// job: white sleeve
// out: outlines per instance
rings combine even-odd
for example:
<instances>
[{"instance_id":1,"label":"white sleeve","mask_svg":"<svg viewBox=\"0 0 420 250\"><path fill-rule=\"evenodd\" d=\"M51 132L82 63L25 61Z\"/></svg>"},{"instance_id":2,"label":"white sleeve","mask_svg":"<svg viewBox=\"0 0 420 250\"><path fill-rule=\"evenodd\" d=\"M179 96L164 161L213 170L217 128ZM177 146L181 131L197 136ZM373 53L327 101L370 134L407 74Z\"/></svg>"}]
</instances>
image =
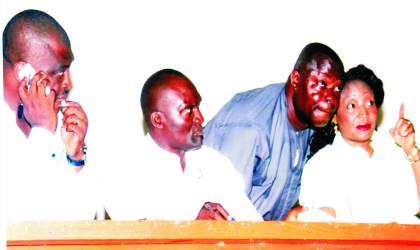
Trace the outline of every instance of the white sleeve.
<instances>
[{"instance_id":1,"label":"white sleeve","mask_svg":"<svg viewBox=\"0 0 420 250\"><path fill-rule=\"evenodd\" d=\"M56 146L55 137L51 132L47 130L42 128L35 127L31 129L31 130L25 150L22 154L31 164L35 168L39 168L39 170L52 167L57 160L60 156L61 152L57 152ZM64 144L61 148L61 150L64 149Z\"/></svg>"},{"instance_id":2,"label":"white sleeve","mask_svg":"<svg viewBox=\"0 0 420 250\"><path fill-rule=\"evenodd\" d=\"M245 193L244 189L245 185L243 177L236 170L230 161L226 157L222 156L223 160L224 171L225 175L220 181L225 183L225 187L223 188L225 191L224 198L221 204L230 215L232 217L237 221L263 221L263 219L254 206L251 201Z\"/></svg>"},{"instance_id":3,"label":"white sleeve","mask_svg":"<svg viewBox=\"0 0 420 250\"><path fill-rule=\"evenodd\" d=\"M327 148L325 148L312 157L305 166L303 170L301 182L301 188L299 200L300 205L305 206L309 208L332 207L336 206L335 201L337 197L334 181L335 183L335 176L332 176L330 164L336 164L330 156L329 151L328 145Z\"/></svg>"}]
</instances>

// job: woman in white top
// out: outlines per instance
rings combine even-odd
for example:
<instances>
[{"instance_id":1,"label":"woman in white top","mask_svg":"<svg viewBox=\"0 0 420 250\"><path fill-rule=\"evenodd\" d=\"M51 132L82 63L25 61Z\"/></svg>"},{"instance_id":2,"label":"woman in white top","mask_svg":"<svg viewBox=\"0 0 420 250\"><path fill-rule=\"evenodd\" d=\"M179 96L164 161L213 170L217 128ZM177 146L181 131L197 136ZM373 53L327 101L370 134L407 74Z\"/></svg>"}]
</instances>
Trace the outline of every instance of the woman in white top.
<instances>
[{"instance_id":1,"label":"woman in white top","mask_svg":"<svg viewBox=\"0 0 420 250\"><path fill-rule=\"evenodd\" d=\"M420 223L419 219L415 215L419 212L420 188L420 153L416 144L414 126L409 120L404 118L404 107L402 103L397 124L390 130L391 136L382 137L375 132L378 109L383 102L384 94L381 80L376 77L373 72L362 65L347 71L344 87L341 94L340 104L336 114L333 118L335 137L332 145L328 145L312 157L303 170L300 200L300 204L309 208L310 213L315 214L321 210L334 217L337 222L378 223L396 222L401 223Z\"/></svg>"}]
</instances>

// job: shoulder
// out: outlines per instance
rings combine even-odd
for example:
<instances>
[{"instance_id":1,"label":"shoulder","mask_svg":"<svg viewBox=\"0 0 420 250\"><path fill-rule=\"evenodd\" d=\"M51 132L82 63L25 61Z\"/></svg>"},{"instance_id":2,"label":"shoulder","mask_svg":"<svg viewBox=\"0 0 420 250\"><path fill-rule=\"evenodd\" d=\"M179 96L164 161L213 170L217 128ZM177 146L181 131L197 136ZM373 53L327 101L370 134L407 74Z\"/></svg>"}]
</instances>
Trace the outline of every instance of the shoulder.
<instances>
[{"instance_id":1,"label":"shoulder","mask_svg":"<svg viewBox=\"0 0 420 250\"><path fill-rule=\"evenodd\" d=\"M207 146L203 145L200 149L193 151L189 152L189 157L188 161L191 160L191 163L206 166L212 170L213 171L224 171L225 174L227 170L229 172L233 169L236 173L236 170L230 160L219 152Z\"/></svg>"},{"instance_id":2,"label":"shoulder","mask_svg":"<svg viewBox=\"0 0 420 250\"><path fill-rule=\"evenodd\" d=\"M246 113L249 115L256 113L260 110L266 109L271 103L276 102L279 98L280 93L284 90L285 84L272 84L265 87L251 90L237 94L229 101L228 106L228 110L245 111L249 111L252 113Z\"/></svg>"},{"instance_id":3,"label":"shoulder","mask_svg":"<svg viewBox=\"0 0 420 250\"><path fill-rule=\"evenodd\" d=\"M273 99L277 99L280 93L285 87L285 83L280 83L282 84L271 84L264 87L251 90L239 93L234 96L230 102L235 102L246 105L249 104L249 101L253 102L257 102L261 100L262 99L268 100Z\"/></svg>"},{"instance_id":4,"label":"shoulder","mask_svg":"<svg viewBox=\"0 0 420 250\"><path fill-rule=\"evenodd\" d=\"M402 148L398 145L394 141L389 133L385 132L375 132L372 142L372 145L375 150L374 153L375 158L377 161L387 163L382 165L386 166L388 168L394 168L401 169L406 167L410 169L410 172L412 172L411 167L407 160L404 157L404 152Z\"/></svg>"},{"instance_id":5,"label":"shoulder","mask_svg":"<svg viewBox=\"0 0 420 250\"><path fill-rule=\"evenodd\" d=\"M262 88L256 89L241 93L236 94L228 103L224 105L217 115L204 127L205 141L215 136L225 136L229 133L241 130L241 133L247 133L247 137L250 136L249 133L268 135L273 121L281 109L281 98L285 85L286 84L273 84Z\"/></svg>"},{"instance_id":6,"label":"shoulder","mask_svg":"<svg viewBox=\"0 0 420 250\"><path fill-rule=\"evenodd\" d=\"M269 132L267 129L265 130L260 126L258 124L245 122L238 122L236 123L231 123L218 126L206 126L204 129L204 143L205 145L222 153L232 159L233 154L239 156L257 147L261 149L268 147L270 141Z\"/></svg>"},{"instance_id":7,"label":"shoulder","mask_svg":"<svg viewBox=\"0 0 420 250\"><path fill-rule=\"evenodd\" d=\"M334 146L330 145L326 145L326 147L325 147L319 151L309 160L308 161L304 167L303 173L307 175L308 173L313 172L317 172L326 170L334 164L336 157L336 152L335 154L336 149Z\"/></svg>"},{"instance_id":8,"label":"shoulder","mask_svg":"<svg viewBox=\"0 0 420 250\"><path fill-rule=\"evenodd\" d=\"M199 157L201 160L213 163L217 162L220 163L224 163L230 165L232 165L231 164L228 158L223 155L219 152L210 147L203 145L200 149L190 152L192 154L196 157Z\"/></svg>"},{"instance_id":9,"label":"shoulder","mask_svg":"<svg viewBox=\"0 0 420 250\"><path fill-rule=\"evenodd\" d=\"M276 104L279 99L280 94L284 89L285 84L272 84L263 88L259 88L236 94L220 111L215 117L221 118L220 122L224 123L235 122L253 121L258 115L260 119L261 118L260 114L264 111L269 112L273 110Z\"/></svg>"}]
</instances>

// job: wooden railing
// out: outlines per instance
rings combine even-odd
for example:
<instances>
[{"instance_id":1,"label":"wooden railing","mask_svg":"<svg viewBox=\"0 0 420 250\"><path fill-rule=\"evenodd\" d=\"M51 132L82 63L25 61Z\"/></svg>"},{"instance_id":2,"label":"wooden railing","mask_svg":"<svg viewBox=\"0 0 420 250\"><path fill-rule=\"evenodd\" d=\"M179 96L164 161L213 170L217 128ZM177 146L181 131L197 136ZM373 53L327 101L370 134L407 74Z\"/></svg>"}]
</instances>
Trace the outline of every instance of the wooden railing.
<instances>
[{"instance_id":1,"label":"wooden railing","mask_svg":"<svg viewBox=\"0 0 420 250\"><path fill-rule=\"evenodd\" d=\"M148 249L278 249L364 249L420 249L420 225L380 224L322 223L274 222L239 222L195 221L108 221L54 221L8 222L6 232L8 249Z\"/></svg>"}]
</instances>

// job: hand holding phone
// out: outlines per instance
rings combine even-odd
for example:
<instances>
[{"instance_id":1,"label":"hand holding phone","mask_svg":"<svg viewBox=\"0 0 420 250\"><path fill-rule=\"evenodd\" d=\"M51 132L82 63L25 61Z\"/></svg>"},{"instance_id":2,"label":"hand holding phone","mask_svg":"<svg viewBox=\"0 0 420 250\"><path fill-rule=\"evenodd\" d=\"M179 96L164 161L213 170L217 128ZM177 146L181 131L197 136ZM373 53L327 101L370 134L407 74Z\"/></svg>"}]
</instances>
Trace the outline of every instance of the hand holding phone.
<instances>
[{"instance_id":1,"label":"hand holding phone","mask_svg":"<svg viewBox=\"0 0 420 250\"><path fill-rule=\"evenodd\" d=\"M33 68L29 63L26 63L20 70L18 73L18 75L21 81L22 81L24 77L27 77L27 81L26 85L27 89L29 89L30 81L32 77L36 74L36 72Z\"/></svg>"},{"instance_id":2,"label":"hand holding phone","mask_svg":"<svg viewBox=\"0 0 420 250\"><path fill-rule=\"evenodd\" d=\"M18 107L17 116L19 120L25 118L32 127L42 127L51 131L54 135L57 124L57 108L54 107L55 95L50 95L50 80L43 78L45 76L41 73L37 73L29 63L24 63L20 68L17 74L20 81L18 92L21 102ZM37 94L38 90L44 88L41 93L44 92L46 96ZM39 86L40 82L42 86ZM29 94L31 91L32 95Z\"/></svg>"},{"instance_id":3,"label":"hand holding phone","mask_svg":"<svg viewBox=\"0 0 420 250\"><path fill-rule=\"evenodd\" d=\"M37 73L32 66L28 63L26 63L20 70L18 73L18 75L21 81L22 81L24 77L27 77L26 88L29 90L31 78ZM48 96L51 90L49 86L46 86L45 90L45 94ZM37 84L38 85L39 81Z\"/></svg>"}]
</instances>

